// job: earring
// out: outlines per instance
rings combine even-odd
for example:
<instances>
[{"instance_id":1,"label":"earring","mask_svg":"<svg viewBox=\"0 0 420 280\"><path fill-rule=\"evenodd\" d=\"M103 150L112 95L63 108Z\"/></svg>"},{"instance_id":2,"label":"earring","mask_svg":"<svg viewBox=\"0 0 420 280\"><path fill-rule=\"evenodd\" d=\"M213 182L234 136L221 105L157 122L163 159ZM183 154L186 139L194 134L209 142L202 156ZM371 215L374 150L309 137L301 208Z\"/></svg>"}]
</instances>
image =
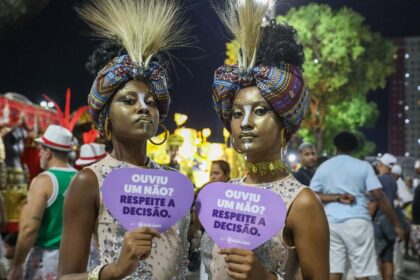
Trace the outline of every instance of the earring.
<instances>
[{"instance_id":1,"label":"earring","mask_svg":"<svg viewBox=\"0 0 420 280\"><path fill-rule=\"evenodd\" d=\"M110 126L110 120L108 116L105 120L104 130L105 136L105 138L109 141L113 140L112 139L112 133L109 126Z\"/></svg>"},{"instance_id":2,"label":"earring","mask_svg":"<svg viewBox=\"0 0 420 280\"><path fill-rule=\"evenodd\" d=\"M286 130L284 129L282 129L280 135L281 152L281 159L284 160L285 153L288 146L288 144L286 138Z\"/></svg>"},{"instance_id":3,"label":"earring","mask_svg":"<svg viewBox=\"0 0 420 280\"><path fill-rule=\"evenodd\" d=\"M165 135L163 141L158 143L154 142L152 139L148 139L150 143L151 142L154 145L158 146L164 144L166 141L168 137L169 132L168 131L166 127L166 126L161 123L159 125L161 126L165 133Z\"/></svg>"},{"instance_id":4,"label":"earring","mask_svg":"<svg viewBox=\"0 0 420 280\"><path fill-rule=\"evenodd\" d=\"M244 152L242 152L237 148L233 137L231 135L231 140L232 146L236 153L237 152L239 154L244 154Z\"/></svg>"},{"instance_id":5,"label":"earring","mask_svg":"<svg viewBox=\"0 0 420 280\"><path fill-rule=\"evenodd\" d=\"M287 144L285 133L285 129L282 129L280 135L280 142L283 149L286 148Z\"/></svg>"}]
</instances>

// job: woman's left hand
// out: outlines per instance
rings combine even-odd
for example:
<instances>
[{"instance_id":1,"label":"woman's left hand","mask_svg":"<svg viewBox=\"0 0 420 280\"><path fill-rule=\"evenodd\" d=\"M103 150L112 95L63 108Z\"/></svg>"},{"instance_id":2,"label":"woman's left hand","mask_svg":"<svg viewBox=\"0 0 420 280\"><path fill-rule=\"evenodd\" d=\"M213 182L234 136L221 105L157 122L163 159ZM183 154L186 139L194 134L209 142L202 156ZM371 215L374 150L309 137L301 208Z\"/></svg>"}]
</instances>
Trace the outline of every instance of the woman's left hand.
<instances>
[{"instance_id":1,"label":"woman's left hand","mask_svg":"<svg viewBox=\"0 0 420 280\"><path fill-rule=\"evenodd\" d=\"M233 248L226 249L221 249L219 253L225 255L225 260L227 264L227 273L232 279L251 280L274 280L278 278L275 275L265 269L253 251L246 250Z\"/></svg>"}]
</instances>

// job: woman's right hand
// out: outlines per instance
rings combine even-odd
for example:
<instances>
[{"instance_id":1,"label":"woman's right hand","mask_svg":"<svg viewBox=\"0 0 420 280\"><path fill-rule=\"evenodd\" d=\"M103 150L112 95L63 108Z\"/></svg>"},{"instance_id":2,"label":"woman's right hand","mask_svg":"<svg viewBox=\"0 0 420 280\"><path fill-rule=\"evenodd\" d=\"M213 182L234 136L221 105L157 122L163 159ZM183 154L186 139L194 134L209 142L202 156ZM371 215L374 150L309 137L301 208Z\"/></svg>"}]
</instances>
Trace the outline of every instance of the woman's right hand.
<instances>
[{"instance_id":1,"label":"woman's right hand","mask_svg":"<svg viewBox=\"0 0 420 280\"><path fill-rule=\"evenodd\" d=\"M160 238L160 233L156 230L152 228L147 227L143 227L138 229L125 233L121 251L118 260L112 264L109 268L112 268L112 274L114 279L120 279L125 277L133 273L136 269L138 265L138 262L146 259L150 256L152 247L152 241L154 237Z\"/></svg>"}]
</instances>

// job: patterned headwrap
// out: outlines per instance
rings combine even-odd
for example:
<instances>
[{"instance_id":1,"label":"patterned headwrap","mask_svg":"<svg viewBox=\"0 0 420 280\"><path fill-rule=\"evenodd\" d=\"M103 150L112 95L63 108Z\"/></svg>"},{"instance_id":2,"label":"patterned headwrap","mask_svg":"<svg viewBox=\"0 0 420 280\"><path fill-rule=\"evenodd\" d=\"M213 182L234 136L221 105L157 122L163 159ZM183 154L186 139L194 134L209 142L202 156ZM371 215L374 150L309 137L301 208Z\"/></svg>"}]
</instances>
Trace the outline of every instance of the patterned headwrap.
<instances>
[{"instance_id":1,"label":"patterned headwrap","mask_svg":"<svg viewBox=\"0 0 420 280\"><path fill-rule=\"evenodd\" d=\"M167 115L170 102L170 97L167 84L167 75L165 70L156 61L151 61L146 71L132 61L128 55L123 55L115 58L102 69L98 74L93 84L88 98L89 110L95 125L103 134L104 130L104 123L109 114L109 106L106 106L116 92L126 83L131 80L143 80L150 88L157 102L158 108L160 115L160 120L163 120Z\"/></svg>"},{"instance_id":2,"label":"patterned headwrap","mask_svg":"<svg viewBox=\"0 0 420 280\"><path fill-rule=\"evenodd\" d=\"M241 72L237 65L225 65L220 67L215 71L213 89L213 100L215 109L227 130L231 131L230 125L232 108L235 98L240 89L253 85L257 86L261 94L274 111L280 118L283 122L286 132L286 138L289 140L293 134L298 130L309 105L309 95L300 68L294 65L284 63L277 67L272 66L258 65L247 72Z\"/></svg>"}]
</instances>

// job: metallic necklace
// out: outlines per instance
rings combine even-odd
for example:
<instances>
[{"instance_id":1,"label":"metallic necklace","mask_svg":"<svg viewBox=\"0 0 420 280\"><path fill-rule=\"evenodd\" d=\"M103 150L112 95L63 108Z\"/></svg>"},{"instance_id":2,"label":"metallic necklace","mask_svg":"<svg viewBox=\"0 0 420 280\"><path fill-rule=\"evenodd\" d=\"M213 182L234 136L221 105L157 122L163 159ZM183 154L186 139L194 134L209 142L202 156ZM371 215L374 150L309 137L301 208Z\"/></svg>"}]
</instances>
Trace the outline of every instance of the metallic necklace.
<instances>
[{"instance_id":1,"label":"metallic necklace","mask_svg":"<svg viewBox=\"0 0 420 280\"><path fill-rule=\"evenodd\" d=\"M290 171L286 164L280 159L271 161L264 162L260 162L254 163L250 162L246 162L246 167L249 173L251 173L260 176L266 176L264 175L269 174L273 175L277 173L281 173L290 172Z\"/></svg>"}]
</instances>

